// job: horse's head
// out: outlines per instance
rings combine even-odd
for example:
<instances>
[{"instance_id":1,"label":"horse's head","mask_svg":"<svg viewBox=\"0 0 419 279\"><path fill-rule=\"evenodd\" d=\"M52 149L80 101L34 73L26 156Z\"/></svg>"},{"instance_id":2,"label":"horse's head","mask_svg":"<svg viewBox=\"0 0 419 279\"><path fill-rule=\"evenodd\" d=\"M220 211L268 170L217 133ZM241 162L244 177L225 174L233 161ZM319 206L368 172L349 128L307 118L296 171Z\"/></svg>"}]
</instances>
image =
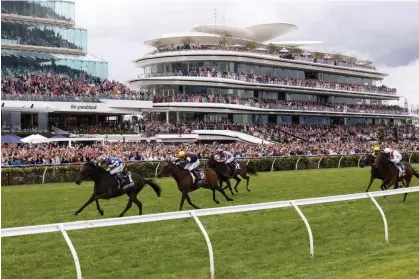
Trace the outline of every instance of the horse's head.
<instances>
[{"instance_id":1,"label":"horse's head","mask_svg":"<svg viewBox=\"0 0 419 279\"><path fill-rule=\"evenodd\" d=\"M365 159L360 162L360 167L363 168L367 166L373 166L373 165L375 161L375 157L371 154L367 154L369 155L366 155Z\"/></svg>"},{"instance_id":2,"label":"horse's head","mask_svg":"<svg viewBox=\"0 0 419 279\"><path fill-rule=\"evenodd\" d=\"M210 168L216 167L217 163L217 160L212 156L207 160L206 165Z\"/></svg>"},{"instance_id":3,"label":"horse's head","mask_svg":"<svg viewBox=\"0 0 419 279\"><path fill-rule=\"evenodd\" d=\"M95 163L90 162L86 162L82 167L79 172L76 178L75 183L78 185L80 185L82 181L89 177L94 169L98 167L93 164Z\"/></svg>"},{"instance_id":4,"label":"horse's head","mask_svg":"<svg viewBox=\"0 0 419 279\"><path fill-rule=\"evenodd\" d=\"M160 169L157 175L158 178L162 178L165 175L169 173L174 169L172 168L176 168L176 166L172 161L168 159L163 165Z\"/></svg>"}]
</instances>

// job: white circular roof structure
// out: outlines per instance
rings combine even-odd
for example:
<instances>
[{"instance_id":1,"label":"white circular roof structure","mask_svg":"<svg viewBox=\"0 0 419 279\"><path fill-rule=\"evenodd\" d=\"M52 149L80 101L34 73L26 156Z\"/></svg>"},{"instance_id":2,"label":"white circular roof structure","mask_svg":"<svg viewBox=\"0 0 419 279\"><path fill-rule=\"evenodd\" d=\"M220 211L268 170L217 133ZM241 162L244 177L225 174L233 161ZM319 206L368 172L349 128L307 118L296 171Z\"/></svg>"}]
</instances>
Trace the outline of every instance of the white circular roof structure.
<instances>
[{"instance_id":1,"label":"white circular roof structure","mask_svg":"<svg viewBox=\"0 0 419 279\"><path fill-rule=\"evenodd\" d=\"M219 34L217 35L227 34L231 37L250 39L254 36L254 32L246 28L241 28L232 26L222 25L205 25L201 26L197 26L190 31L204 32L202 33Z\"/></svg>"},{"instance_id":2,"label":"white circular roof structure","mask_svg":"<svg viewBox=\"0 0 419 279\"><path fill-rule=\"evenodd\" d=\"M295 25L286 23L270 23L268 24L263 24L255 25L247 27L245 28L247 29L254 32L254 36L251 39L255 41L262 42L264 42L284 35L297 30L299 28Z\"/></svg>"},{"instance_id":3,"label":"white circular roof structure","mask_svg":"<svg viewBox=\"0 0 419 279\"><path fill-rule=\"evenodd\" d=\"M258 43L258 47L265 47L264 42L292 32L298 29L296 25L285 23L270 23L266 24L262 24L245 27L237 27L225 25L203 25L192 28L190 32L186 32L166 34L154 39L146 41L145 44L152 46L154 42L159 41L164 45L177 44L182 44L184 39L187 37L192 38L195 43L203 44L216 45L219 43L221 37L227 35L229 45L244 45L249 41L254 41Z\"/></svg>"}]
</instances>

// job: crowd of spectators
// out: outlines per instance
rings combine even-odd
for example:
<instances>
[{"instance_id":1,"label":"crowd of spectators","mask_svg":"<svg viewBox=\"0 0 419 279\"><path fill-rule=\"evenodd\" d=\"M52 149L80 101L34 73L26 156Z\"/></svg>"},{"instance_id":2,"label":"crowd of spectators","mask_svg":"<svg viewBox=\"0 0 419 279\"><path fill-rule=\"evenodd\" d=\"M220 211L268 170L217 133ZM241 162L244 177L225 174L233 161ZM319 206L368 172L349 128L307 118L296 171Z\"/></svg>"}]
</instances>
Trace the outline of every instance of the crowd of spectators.
<instances>
[{"instance_id":1,"label":"crowd of spectators","mask_svg":"<svg viewBox=\"0 0 419 279\"><path fill-rule=\"evenodd\" d=\"M23 25L21 23L17 23L5 21L2 21L1 36L1 40L9 40L16 41L22 45L31 45L47 47L53 47L73 49L82 49L82 47L75 44L62 37L60 33L56 32L52 29L45 27L41 29L37 26Z\"/></svg>"},{"instance_id":2,"label":"crowd of spectators","mask_svg":"<svg viewBox=\"0 0 419 279\"><path fill-rule=\"evenodd\" d=\"M189 94L179 95L181 94L173 96L152 96L151 100L156 103L175 102L211 103L228 104L251 106L256 108L267 109L293 110L316 111L343 112L392 114L409 114L409 109L394 105L378 105L356 104L332 103L326 103L311 101L294 100L290 101L270 99L248 98L240 98L236 96L227 95L205 94Z\"/></svg>"},{"instance_id":3,"label":"crowd of spectators","mask_svg":"<svg viewBox=\"0 0 419 279\"><path fill-rule=\"evenodd\" d=\"M1 1L1 13L10 14L16 14L24 16L29 16L45 18L51 19L62 20L72 20L72 18L67 17L63 15L58 14L54 9L45 5L40 4L41 1L34 1ZM64 3L59 3L62 5ZM66 12L68 11L63 11Z\"/></svg>"},{"instance_id":4,"label":"crowd of spectators","mask_svg":"<svg viewBox=\"0 0 419 279\"><path fill-rule=\"evenodd\" d=\"M218 50L248 52L277 56L278 58L286 59L304 61L331 65L345 67L354 67L372 69L376 69L371 63L356 61L356 59L348 59L348 57L341 56L337 58L325 54L323 57L316 57L313 53L306 51L299 53L293 53L289 51L285 48L273 50L266 49L260 48L249 48L245 46L241 46L211 45L189 44L182 44L184 45L165 46L161 46L156 49L153 53L162 52L181 51L188 50Z\"/></svg>"},{"instance_id":5,"label":"crowd of spectators","mask_svg":"<svg viewBox=\"0 0 419 279\"><path fill-rule=\"evenodd\" d=\"M180 149L197 154L202 158L207 158L219 148L231 151L237 157L255 157L278 156L341 154L341 155L371 152L376 142L371 140L376 136L377 127L372 125L339 126L335 125L330 126L302 125L262 125L231 123L197 123L183 124L180 128L187 132L194 129L227 129L245 132L264 138L269 141L275 140L273 144L254 144L241 142L229 143L215 142L211 144L190 143L168 144L153 142L106 142L105 145L77 143L69 147L63 144L35 144L31 146L24 144L19 145L13 144L2 144L2 165L45 164L54 164L83 162L89 158L96 157L100 152L120 157L125 161L156 160L162 160L175 156ZM419 151L419 128L412 126L398 127L399 135L398 144L390 130L386 131L384 136L386 140L382 143L383 147L393 147L403 152L412 151ZM157 128L169 132L176 131L175 125L158 123L146 123L146 130L153 131ZM300 139L308 140L308 143Z\"/></svg>"},{"instance_id":6,"label":"crowd of spectators","mask_svg":"<svg viewBox=\"0 0 419 279\"><path fill-rule=\"evenodd\" d=\"M71 76L73 73L64 71L68 67L59 67L58 65L57 69L63 72L56 72L50 67L46 67L31 71L30 67L18 67L19 70L2 67L2 75L1 86L2 98L7 99L42 101L42 100L59 101L96 101L100 98L131 99L140 99L143 94L129 88L125 85L116 81L104 80L97 78L90 77L84 72L79 73L79 77Z\"/></svg>"},{"instance_id":7,"label":"crowd of spectators","mask_svg":"<svg viewBox=\"0 0 419 279\"><path fill-rule=\"evenodd\" d=\"M232 72L219 72L212 68L198 68L196 69L180 69L172 73L151 73L144 75L147 77L159 76L163 75L168 76L188 76L201 77L220 78L237 80L247 82L265 84L271 84L303 87L327 89L362 92L385 94L396 94L398 90L384 86L364 85L349 83L336 82L308 79L304 79L289 77L273 76L265 74L256 74Z\"/></svg>"},{"instance_id":8,"label":"crowd of spectators","mask_svg":"<svg viewBox=\"0 0 419 279\"><path fill-rule=\"evenodd\" d=\"M2 99L17 100L48 101L88 101L97 102L100 98L111 99L140 100L149 100L157 103L164 102L194 102L235 104L267 109L297 110L316 111L345 112L396 114L408 114L408 110L399 106L356 104L328 103L321 102L296 100L291 101L254 98L239 98L238 96L209 94L177 94L173 96L165 96L153 95L147 92L138 92L121 83L115 81L103 80L89 76L86 72L77 71L65 66L20 66L11 67L2 67L2 79L1 83ZM302 86L318 87L319 81L299 80L285 78L280 82ZM212 75L213 71L208 70L192 70L188 72L181 72L181 74L194 75ZM380 93L381 89L373 87L359 89L359 86L351 85L358 90L374 90ZM327 84L328 88L334 84ZM326 86L324 82L322 86Z\"/></svg>"}]
</instances>

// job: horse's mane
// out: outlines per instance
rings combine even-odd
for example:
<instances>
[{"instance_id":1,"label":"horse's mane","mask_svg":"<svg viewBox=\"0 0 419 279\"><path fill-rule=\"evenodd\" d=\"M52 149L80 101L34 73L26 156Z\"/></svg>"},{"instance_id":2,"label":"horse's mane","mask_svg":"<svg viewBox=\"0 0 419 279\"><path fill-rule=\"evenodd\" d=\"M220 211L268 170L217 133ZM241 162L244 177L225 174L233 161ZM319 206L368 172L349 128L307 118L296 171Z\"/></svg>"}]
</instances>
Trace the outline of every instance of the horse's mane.
<instances>
[{"instance_id":1,"label":"horse's mane","mask_svg":"<svg viewBox=\"0 0 419 279\"><path fill-rule=\"evenodd\" d=\"M85 162L84 166L87 166L92 168L97 171L99 171L103 173L109 173L102 167L97 165L92 161L89 161Z\"/></svg>"}]
</instances>

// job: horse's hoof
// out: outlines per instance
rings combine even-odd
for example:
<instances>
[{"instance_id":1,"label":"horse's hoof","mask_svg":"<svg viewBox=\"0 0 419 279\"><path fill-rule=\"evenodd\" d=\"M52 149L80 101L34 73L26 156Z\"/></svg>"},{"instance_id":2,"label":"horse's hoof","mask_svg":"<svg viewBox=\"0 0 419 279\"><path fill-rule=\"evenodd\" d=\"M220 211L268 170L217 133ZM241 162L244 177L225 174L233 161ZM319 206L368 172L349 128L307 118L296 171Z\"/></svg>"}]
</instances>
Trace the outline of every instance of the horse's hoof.
<instances>
[{"instance_id":1,"label":"horse's hoof","mask_svg":"<svg viewBox=\"0 0 419 279\"><path fill-rule=\"evenodd\" d=\"M219 201L217 200L213 201L218 204L219 204Z\"/></svg>"},{"instance_id":2,"label":"horse's hoof","mask_svg":"<svg viewBox=\"0 0 419 279\"><path fill-rule=\"evenodd\" d=\"M230 198L228 198L227 201L234 201L234 199Z\"/></svg>"},{"instance_id":3,"label":"horse's hoof","mask_svg":"<svg viewBox=\"0 0 419 279\"><path fill-rule=\"evenodd\" d=\"M249 189L246 190L249 192L251 192L251 190Z\"/></svg>"},{"instance_id":4,"label":"horse's hoof","mask_svg":"<svg viewBox=\"0 0 419 279\"><path fill-rule=\"evenodd\" d=\"M76 212L72 214L75 216L77 216L79 214Z\"/></svg>"},{"instance_id":5,"label":"horse's hoof","mask_svg":"<svg viewBox=\"0 0 419 279\"><path fill-rule=\"evenodd\" d=\"M103 211L99 211L100 215L103 216L104 214L104 212Z\"/></svg>"}]
</instances>

